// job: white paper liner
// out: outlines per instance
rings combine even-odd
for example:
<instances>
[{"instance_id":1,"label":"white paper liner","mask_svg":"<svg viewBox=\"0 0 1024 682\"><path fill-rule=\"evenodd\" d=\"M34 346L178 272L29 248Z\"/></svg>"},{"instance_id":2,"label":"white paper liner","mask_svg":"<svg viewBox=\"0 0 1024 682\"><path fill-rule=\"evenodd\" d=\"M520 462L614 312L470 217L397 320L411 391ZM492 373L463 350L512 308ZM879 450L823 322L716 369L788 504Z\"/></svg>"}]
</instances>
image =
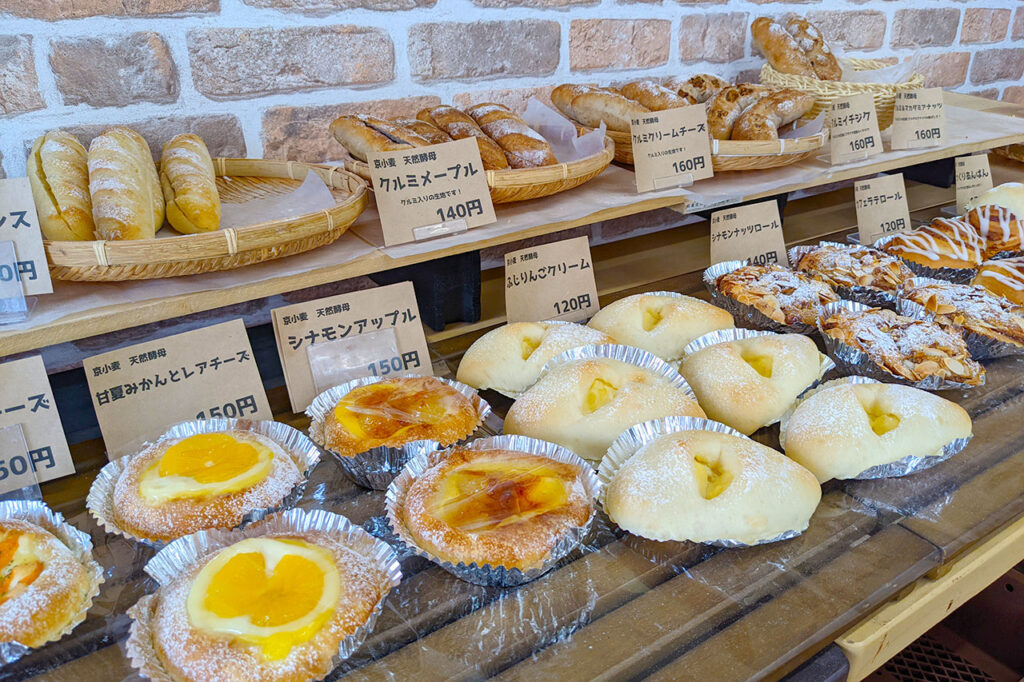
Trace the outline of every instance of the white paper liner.
<instances>
[{"instance_id":1,"label":"white paper liner","mask_svg":"<svg viewBox=\"0 0 1024 682\"><path fill-rule=\"evenodd\" d=\"M329 389L319 394L305 411L311 420L309 435L317 445L333 455L350 479L358 485L375 490L386 490L394 478L398 475L409 460L422 454L435 451L442 447L438 441L427 439L407 442L400 447L378 446L352 456L344 456L327 448L324 434L327 421L338 403L355 388L388 380L388 377L371 376L357 379ZM457 441L461 443L472 438L486 418L491 414L491 408L474 388L450 379L434 377L450 386L471 401L476 411L478 421L474 431ZM422 375L406 375L402 378L418 377Z\"/></svg>"},{"instance_id":2,"label":"white paper liner","mask_svg":"<svg viewBox=\"0 0 1024 682\"><path fill-rule=\"evenodd\" d=\"M385 499L386 516L391 529L398 539L411 553L432 561L462 580L480 585L509 587L523 584L539 577L554 568L558 561L579 545L591 526L596 512L595 501L600 493L601 486L597 475L588 463L570 450L550 442L518 435L503 435L475 440L463 446L455 446L471 450L504 449L542 456L574 466L579 470L581 482L591 503L591 512L584 525L570 529L556 543L547 559L538 567L525 570L501 566L458 563L453 564L420 547L400 519L400 510L410 487L420 475L445 459L453 448L422 454L409 461L401 473L388 488Z\"/></svg>"},{"instance_id":3,"label":"white paper liner","mask_svg":"<svg viewBox=\"0 0 1024 682\"><path fill-rule=\"evenodd\" d=\"M238 228L278 220L314 214L336 206L337 202L324 182L316 172L307 171L306 177L296 189L286 194L269 196L264 198L252 199L242 203L222 202L222 214L219 229ZM224 178L227 183L235 182L234 178Z\"/></svg>"},{"instance_id":4,"label":"white paper liner","mask_svg":"<svg viewBox=\"0 0 1024 682\"><path fill-rule=\"evenodd\" d=\"M889 291L877 287L864 285L842 286L827 282L841 298L863 303L867 305L895 310L897 295L896 291ZM849 245L830 241L822 241L815 245L801 245L790 248L788 252L789 261L795 270L800 259L805 255L823 246L832 246L848 250ZM884 257L897 258L883 252ZM808 274L815 274L813 271Z\"/></svg>"},{"instance_id":5,"label":"white paper liner","mask_svg":"<svg viewBox=\"0 0 1024 682\"><path fill-rule=\"evenodd\" d=\"M968 329L957 326L959 332L968 346L968 350L974 359L979 360L1024 355L1024 346L1008 342L1001 341ZM932 283L947 284L948 282L931 278L915 277L905 283L905 287L897 301L897 311L902 315L915 319L934 321L936 317L935 313L929 311L922 305L906 297L907 290Z\"/></svg>"},{"instance_id":6,"label":"white paper liner","mask_svg":"<svg viewBox=\"0 0 1024 682\"><path fill-rule=\"evenodd\" d=\"M909 455L893 462L872 466L856 475L841 480L869 480L904 476L933 467L963 450L973 436L965 438L955 439L942 447L938 453L919 455ZM785 451L785 435L789 421L798 406L813 395L832 386L846 383L855 384L883 383L868 377L854 375L828 381L802 395L787 411L780 422L780 447Z\"/></svg>"},{"instance_id":7,"label":"white paper liner","mask_svg":"<svg viewBox=\"0 0 1024 682\"><path fill-rule=\"evenodd\" d=\"M977 268L933 268L901 258L910 270L919 276L959 283L969 283L977 273ZM898 235L888 235L873 242L871 246L879 250Z\"/></svg>"},{"instance_id":8,"label":"white paper liner","mask_svg":"<svg viewBox=\"0 0 1024 682\"><path fill-rule=\"evenodd\" d=\"M579 136L576 126L559 112L543 103L535 97L531 97L522 116L527 125L535 130L549 143L558 163L566 163L587 158L603 151L606 128L603 121L598 128Z\"/></svg>"},{"instance_id":9,"label":"white paper liner","mask_svg":"<svg viewBox=\"0 0 1024 682\"><path fill-rule=\"evenodd\" d=\"M89 588L83 600L79 611L74 614L62 630L42 645L59 640L70 633L85 620L87 613L100 591L100 586L105 581L103 568L92 556L93 545L89 535L66 522L61 514L52 510L45 503L38 501L13 500L0 502L0 521L9 520L19 520L34 524L51 533L68 548L76 560L85 568L89 581ZM34 649L30 647L13 641L0 643L0 665L11 664Z\"/></svg>"},{"instance_id":10,"label":"white paper liner","mask_svg":"<svg viewBox=\"0 0 1024 682\"><path fill-rule=\"evenodd\" d=\"M926 390L968 389L976 387L968 384L946 380L936 376L930 376L916 383L896 375L880 365L876 364L868 354L846 344L824 332L822 323L841 308L854 312L866 310L872 307L852 301L842 300L826 305L819 320L819 326L826 350L836 363L838 371L844 374L861 375L884 382L902 384ZM984 385L985 376L978 386Z\"/></svg>"},{"instance_id":11,"label":"white paper liner","mask_svg":"<svg viewBox=\"0 0 1024 682\"><path fill-rule=\"evenodd\" d=\"M666 362L652 353L635 347L616 344L602 344L600 345L583 346L565 351L545 364L541 372L541 377L559 366L572 362L585 359L604 358L616 360L642 368L646 369L665 378L675 387L684 391L690 398L696 402L696 396L684 377L674 368Z\"/></svg>"},{"instance_id":12,"label":"white paper liner","mask_svg":"<svg viewBox=\"0 0 1024 682\"><path fill-rule=\"evenodd\" d=\"M155 443L159 444L169 439L178 439L206 433L218 433L234 430L247 431L259 434L275 442L292 458L302 475L302 479L275 507L254 509L245 515L239 527L259 520L272 513L294 507L302 495L310 476L320 459L320 450L305 434L285 424L274 421L257 421L234 419L210 419L178 423L166 431ZM114 503L115 488L117 481L133 458L141 455L151 445L145 444L138 454L124 456L109 463L102 468L91 486L86 501L88 511L106 532L119 535L133 541L159 549L168 543L138 535L123 526L118 519Z\"/></svg>"},{"instance_id":13,"label":"white paper liner","mask_svg":"<svg viewBox=\"0 0 1024 682\"><path fill-rule=\"evenodd\" d=\"M332 662L332 668L355 653L372 631L389 593L401 582L402 575L399 561L393 549L386 543L374 537L344 517L321 509L311 510L293 509L267 518L260 523L244 528L227 531L219 530L202 531L173 541L156 554L143 569L163 588L220 550L248 538L321 532L329 535L354 551L376 563L386 575L380 587L382 595L366 622L339 643L339 649ZM155 648L151 622L159 595L159 588L156 593L142 597L127 613L133 619L125 649L132 666L149 679L164 682L173 682L174 678L161 662Z\"/></svg>"},{"instance_id":14,"label":"white paper liner","mask_svg":"<svg viewBox=\"0 0 1024 682\"><path fill-rule=\"evenodd\" d=\"M725 295L718 290L717 283L718 278L748 264L747 260L731 260L717 263L705 269L702 279L711 296L711 302L715 305L724 309L733 315L737 320L759 329L783 333L815 334L815 327L800 323L789 325L774 320L753 306L744 304L733 298Z\"/></svg>"},{"instance_id":15,"label":"white paper liner","mask_svg":"<svg viewBox=\"0 0 1024 682\"><path fill-rule=\"evenodd\" d=\"M649 443L668 434L686 431L708 431L730 435L749 440L748 437L726 425L712 420L689 417L669 417L643 422L628 429L613 442L602 459L598 473L601 486L599 501L604 509L606 491L623 465ZM735 539L723 538L699 543L729 548L738 548L770 543L794 538L801 534L803 530L790 530L773 537L751 543L746 543ZM653 540L662 541L666 538L647 538ZM677 539L678 543L691 539Z\"/></svg>"}]
</instances>

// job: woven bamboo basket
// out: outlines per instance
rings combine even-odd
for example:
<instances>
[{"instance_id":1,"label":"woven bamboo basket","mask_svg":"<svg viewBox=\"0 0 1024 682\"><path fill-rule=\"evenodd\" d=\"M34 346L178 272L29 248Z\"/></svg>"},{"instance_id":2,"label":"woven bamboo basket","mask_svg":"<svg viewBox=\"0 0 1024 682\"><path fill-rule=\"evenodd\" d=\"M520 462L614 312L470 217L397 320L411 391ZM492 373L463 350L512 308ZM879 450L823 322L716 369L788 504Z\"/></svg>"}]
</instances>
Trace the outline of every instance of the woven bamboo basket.
<instances>
[{"instance_id":1,"label":"woven bamboo basket","mask_svg":"<svg viewBox=\"0 0 1024 682\"><path fill-rule=\"evenodd\" d=\"M523 169L488 170L486 176L493 204L499 204L528 200L553 195L576 187L592 179L602 172L611 162L615 154L616 145L606 136L604 149L598 153L576 161L549 166ZM345 161L345 168L366 180L370 180L369 167L365 162L353 159Z\"/></svg>"},{"instance_id":2,"label":"woven bamboo basket","mask_svg":"<svg viewBox=\"0 0 1024 682\"><path fill-rule=\"evenodd\" d=\"M815 105L805 117L813 118L823 111L827 111L836 99L866 93L873 95L880 131L888 128L893 122L895 98L898 92L922 88L924 84L924 77L916 72L905 82L896 84L851 82L822 80L812 77L781 73L767 63L762 66L760 74L761 82L766 85L783 88L793 88L814 94L816 98ZM851 58L845 60L857 71L866 71L884 68L891 65L878 60Z\"/></svg>"},{"instance_id":3,"label":"woven bamboo basket","mask_svg":"<svg viewBox=\"0 0 1024 682\"><path fill-rule=\"evenodd\" d=\"M167 278L231 269L296 254L329 244L338 239L365 209L368 197L367 186L363 180L341 168L273 160L214 158L219 196L227 204L289 193L297 188L310 170L323 178L338 203L332 208L301 216L201 234L179 235L143 240L109 241L43 241L52 276L57 280L102 282Z\"/></svg>"}]
</instances>

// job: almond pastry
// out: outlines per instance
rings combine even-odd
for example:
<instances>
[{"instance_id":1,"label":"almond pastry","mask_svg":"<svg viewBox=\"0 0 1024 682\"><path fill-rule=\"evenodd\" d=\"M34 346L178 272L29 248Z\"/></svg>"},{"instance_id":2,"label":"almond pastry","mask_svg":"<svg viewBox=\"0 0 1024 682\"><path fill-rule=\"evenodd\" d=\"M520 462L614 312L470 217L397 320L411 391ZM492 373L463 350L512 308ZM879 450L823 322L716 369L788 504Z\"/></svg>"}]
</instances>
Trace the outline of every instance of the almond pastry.
<instances>
[{"instance_id":1,"label":"almond pastry","mask_svg":"<svg viewBox=\"0 0 1024 682\"><path fill-rule=\"evenodd\" d=\"M1006 299L991 295L982 287L941 282L930 282L910 287L903 293L904 297L921 305L934 316L934 320L941 325L961 328L994 340L1024 348L1024 309Z\"/></svg>"},{"instance_id":2,"label":"almond pastry","mask_svg":"<svg viewBox=\"0 0 1024 682\"><path fill-rule=\"evenodd\" d=\"M1017 257L986 261L982 265L971 283L983 287L993 294L1001 296L1018 305L1024 306L1024 257Z\"/></svg>"},{"instance_id":3,"label":"almond pastry","mask_svg":"<svg viewBox=\"0 0 1024 682\"><path fill-rule=\"evenodd\" d=\"M719 292L743 304L752 306L777 323L789 325L801 324L814 327L822 306L840 299L828 284L813 279L804 274L775 265L761 266L747 264L717 278L716 287Z\"/></svg>"},{"instance_id":4,"label":"almond pastry","mask_svg":"<svg viewBox=\"0 0 1024 682\"><path fill-rule=\"evenodd\" d=\"M944 268L967 269L976 269L984 259L985 242L970 224L958 218L936 218L928 225L896 234L881 247L885 252L899 257L906 261L934 269Z\"/></svg>"},{"instance_id":5,"label":"almond pastry","mask_svg":"<svg viewBox=\"0 0 1024 682\"><path fill-rule=\"evenodd\" d=\"M914 277L914 273L907 268L900 259L873 248L864 246L831 245L820 245L805 253L795 265L796 269L813 275L834 287L865 287L887 292L896 292L902 283Z\"/></svg>"}]
</instances>

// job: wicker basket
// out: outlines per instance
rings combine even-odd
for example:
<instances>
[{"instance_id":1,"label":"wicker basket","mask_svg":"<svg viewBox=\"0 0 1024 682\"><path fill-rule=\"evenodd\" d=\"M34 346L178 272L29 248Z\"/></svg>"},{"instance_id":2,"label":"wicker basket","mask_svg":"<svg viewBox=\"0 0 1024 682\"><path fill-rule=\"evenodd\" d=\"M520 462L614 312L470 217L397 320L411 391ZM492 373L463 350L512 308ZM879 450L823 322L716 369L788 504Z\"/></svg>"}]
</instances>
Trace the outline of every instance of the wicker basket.
<instances>
[{"instance_id":1,"label":"wicker basket","mask_svg":"<svg viewBox=\"0 0 1024 682\"><path fill-rule=\"evenodd\" d=\"M814 94L816 98L815 104L805 118L813 118L823 111L827 111L836 99L866 93L873 95L880 131L888 128L893 121L895 100L897 92L918 89L924 87L924 77L918 73L914 73L909 80L898 84L868 83L822 80L812 77L781 73L766 63L761 70L760 77L762 84L783 88L793 88ZM876 60L851 58L845 60L857 71L875 70L891 66L885 62Z\"/></svg>"},{"instance_id":2,"label":"wicker basket","mask_svg":"<svg viewBox=\"0 0 1024 682\"><path fill-rule=\"evenodd\" d=\"M598 153L576 161L549 166L521 169L489 170L485 172L493 204L499 204L527 200L548 196L568 190L587 182L602 172L612 161L617 147L610 138L606 137L604 149ZM346 169L365 179L370 180L369 166L364 162L353 159L344 161Z\"/></svg>"},{"instance_id":3,"label":"wicker basket","mask_svg":"<svg viewBox=\"0 0 1024 682\"><path fill-rule=\"evenodd\" d=\"M338 202L333 208L302 216L206 233L141 240L111 241L43 241L52 277L59 280L100 282L168 278L236 268L303 252L331 243L340 237L364 210L368 198L366 182L341 168L282 161L216 158L214 162L218 188L222 201L233 203L287 193L297 188L310 169L322 178Z\"/></svg>"}]
</instances>

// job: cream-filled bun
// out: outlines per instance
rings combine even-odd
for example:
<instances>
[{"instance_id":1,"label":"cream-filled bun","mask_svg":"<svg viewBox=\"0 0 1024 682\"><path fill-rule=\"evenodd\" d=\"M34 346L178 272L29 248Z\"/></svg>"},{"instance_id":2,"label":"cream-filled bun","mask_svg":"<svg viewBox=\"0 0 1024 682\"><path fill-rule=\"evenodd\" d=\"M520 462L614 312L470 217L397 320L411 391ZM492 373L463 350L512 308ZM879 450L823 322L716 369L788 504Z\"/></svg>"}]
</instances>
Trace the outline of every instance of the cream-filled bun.
<instances>
[{"instance_id":1,"label":"cream-filled bun","mask_svg":"<svg viewBox=\"0 0 1024 682\"><path fill-rule=\"evenodd\" d=\"M514 398L531 386L538 378L545 364L565 351L582 346L615 343L608 335L583 325L553 321L511 323L488 332L475 341L464 354L457 371L457 381L478 389L492 389Z\"/></svg>"},{"instance_id":2,"label":"cream-filled bun","mask_svg":"<svg viewBox=\"0 0 1024 682\"><path fill-rule=\"evenodd\" d=\"M619 466L609 482L605 495L604 507L610 518L624 530L653 540L706 542L728 540L751 544L771 540L789 531L804 531L821 497L821 489L813 474L780 453L745 437L703 430L689 430L669 433L652 440Z\"/></svg>"},{"instance_id":3,"label":"cream-filled bun","mask_svg":"<svg viewBox=\"0 0 1024 682\"><path fill-rule=\"evenodd\" d=\"M590 320L589 326L613 337L617 342L646 350L669 362L677 361L682 357L683 349L690 341L709 332L734 327L733 317L726 311L699 299L672 292L653 292L634 295L618 300L602 309Z\"/></svg>"},{"instance_id":4,"label":"cream-filled bun","mask_svg":"<svg viewBox=\"0 0 1024 682\"><path fill-rule=\"evenodd\" d=\"M680 364L680 373L684 376L696 395L699 403L709 417L748 435L760 428L778 421L799 395L821 377L824 357L810 338L799 334L766 334L719 343L698 350L685 356Z\"/></svg>"},{"instance_id":5,"label":"cream-filled bun","mask_svg":"<svg viewBox=\"0 0 1024 682\"><path fill-rule=\"evenodd\" d=\"M1009 182L993 187L966 204L967 211L984 206L993 205L1003 207L1016 216L1024 218L1024 184L1017 182Z\"/></svg>"},{"instance_id":6,"label":"cream-filled bun","mask_svg":"<svg viewBox=\"0 0 1024 682\"><path fill-rule=\"evenodd\" d=\"M546 373L511 406L504 423L504 433L524 435L558 444L593 462L600 461L611 444L623 431L638 423L669 416L705 417L704 413L689 392L655 371L610 358L586 358L559 364Z\"/></svg>"},{"instance_id":7,"label":"cream-filled bun","mask_svg":"<svg viewBox=\"0 0 1024 682\"><path fill-rule=\"evenodd\" d=\"M869 468L898 461L909 456L923 457L939 454L943 447L954 440L972 436L972 422L966 411L957 404L917 388L894 384L878 383L853 384L843 382L822 387L799 403L784 425L780 440L788 456L814 473L819 481L854 478Z\"/></svg>"}]
</instances>

